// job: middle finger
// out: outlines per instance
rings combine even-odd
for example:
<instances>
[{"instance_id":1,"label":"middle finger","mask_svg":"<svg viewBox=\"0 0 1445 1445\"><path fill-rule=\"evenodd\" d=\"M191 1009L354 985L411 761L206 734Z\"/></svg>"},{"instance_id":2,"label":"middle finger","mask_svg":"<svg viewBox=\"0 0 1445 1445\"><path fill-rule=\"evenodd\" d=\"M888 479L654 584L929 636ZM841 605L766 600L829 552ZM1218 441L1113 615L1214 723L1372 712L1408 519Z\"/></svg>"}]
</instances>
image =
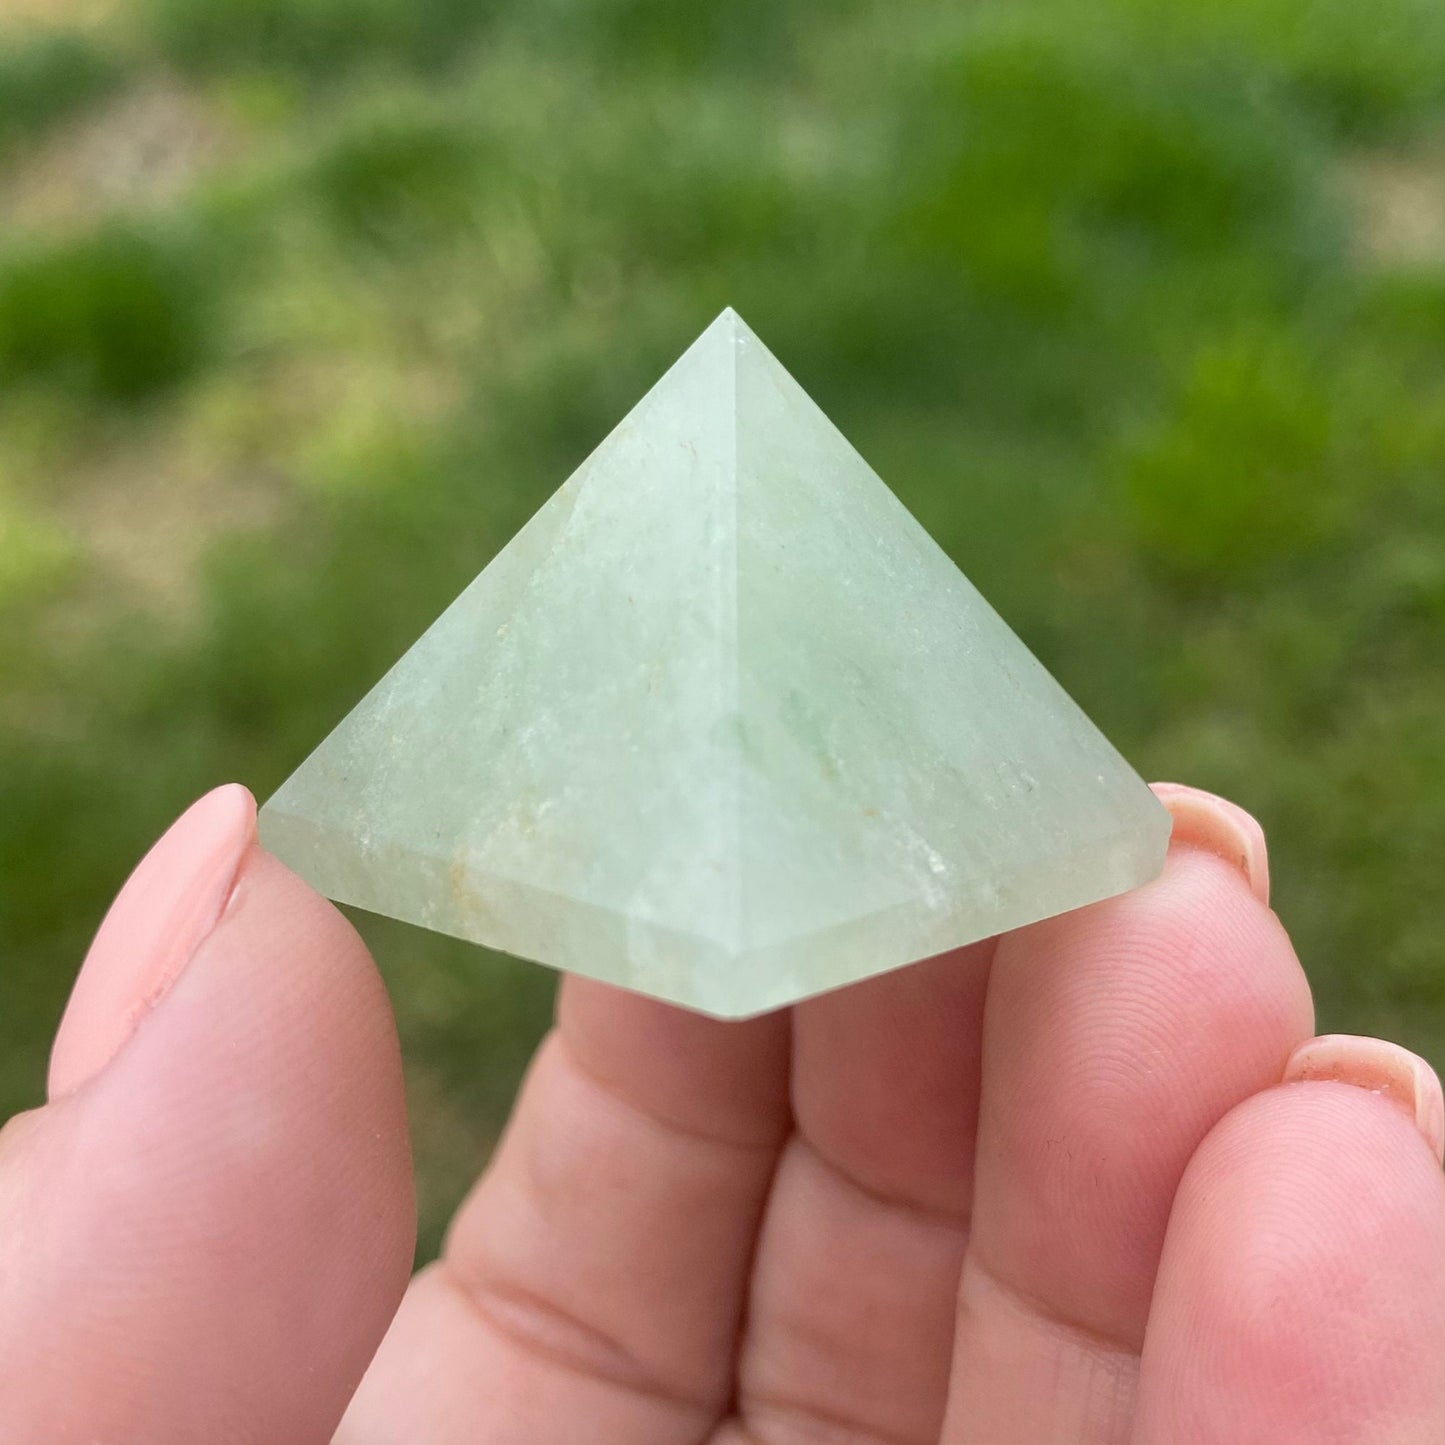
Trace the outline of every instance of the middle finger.
<instances>
[{"instance_id":1,"label":"middle finger","mask_svg":"<svg viewBox=\"0 0 1445 1445\"><path fill-rule=\"evenodd\" d=\"M1257 825L1226 805L1194 793L1166 796L1177 822L1164 876L1133 893L1008 935L996 954L985 1025L974 1223L961 1289L955 1363L945 1442L984 1440L1000 1445L1101 1445L1126 1438L1137 1376L1137 1360L1171 1203L1187 1162L1211 1127L1238 1102L1275 1083L1292 1048L1313 1031L1310 995L1291 944L1263 898L1262 849ZM1212 828L1199 812L1205 803L1216 811Z\"/></svg>"},{"instance_id":2,"label":"middle finger","mask_svg":"<svg viewBox=\"0 0 1445 1445\"><path fill-rule=\"evenodd\" d=\"M983 1002L993 944L990 940L806 1002L794 1009L792 1091L795 1133L783 1153L761 1232L739 1369L739 1406L745 1432L721 1436L760 1445L816 1439L936 1443L947 1385L956 1291L971 1198Z\"/></svg>"}]
</instances>

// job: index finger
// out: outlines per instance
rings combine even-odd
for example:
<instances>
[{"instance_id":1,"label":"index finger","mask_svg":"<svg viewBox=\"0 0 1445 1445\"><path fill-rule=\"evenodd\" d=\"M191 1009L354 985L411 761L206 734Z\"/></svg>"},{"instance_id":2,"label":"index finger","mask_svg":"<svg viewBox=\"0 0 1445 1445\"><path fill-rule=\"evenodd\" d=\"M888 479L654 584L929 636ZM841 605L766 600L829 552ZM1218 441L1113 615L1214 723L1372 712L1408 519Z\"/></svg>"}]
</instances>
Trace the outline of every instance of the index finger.
<instances>
[{"instance_id":1,"label":"index finger","mask_svg":"<svg viewBox=\"0 0 1445 1445\"><path fill-rule=\"evenodd\" d=\"M758 1222L788 1122L788 1018L782 1013L733 1024L703 1017L587 980L570 977L562 983L558 1023L535 1059L494 1162L457 1214L439 1262L417 1277L343 1424L339 1441L352 1445L422 1438L432 1445L472 1445L485 1421L488 1441L557 1445L585 1438L592 1445L693 1445L729 1406L732 1364Z\"/></svg>"}]
</instances>

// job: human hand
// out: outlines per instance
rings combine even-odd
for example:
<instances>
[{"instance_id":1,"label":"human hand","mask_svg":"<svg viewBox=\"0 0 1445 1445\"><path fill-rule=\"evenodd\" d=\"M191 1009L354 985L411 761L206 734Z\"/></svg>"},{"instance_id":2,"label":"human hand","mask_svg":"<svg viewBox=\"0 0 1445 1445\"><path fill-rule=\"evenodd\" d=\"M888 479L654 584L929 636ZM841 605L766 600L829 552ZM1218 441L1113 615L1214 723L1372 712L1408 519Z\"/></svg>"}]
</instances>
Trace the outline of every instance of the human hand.
<instances>
[{"instance_id":1,"label":"human hand","mask_svg":"<svg viewBox=\"0 0 1445 1445\"><path fill-rule=\"evenodd\" d=\"M252 799L233 786L200 801L151 852L121 894L94 942L53 1049L49 1103L0 1132L0 1443L16 1445L321 1445L517 1445L1357 1445L1439 1445L1445 1434L1445 1109L1435 1075L1402 1049L1372 1040L1314 1041L1311 998L1287 937L1269 909L1263 837L1238 809L1185 789L1161 789L1177 820L1165 876L1136 892L744 1024L720 1024L577 978L562 984L558 1026L540 1050L496 1159L456 1217L443 1258L407 1284L415 1222L398 1053L387 999L362 944L337 912L256 845Z\"/></svg>"}]
</instances>

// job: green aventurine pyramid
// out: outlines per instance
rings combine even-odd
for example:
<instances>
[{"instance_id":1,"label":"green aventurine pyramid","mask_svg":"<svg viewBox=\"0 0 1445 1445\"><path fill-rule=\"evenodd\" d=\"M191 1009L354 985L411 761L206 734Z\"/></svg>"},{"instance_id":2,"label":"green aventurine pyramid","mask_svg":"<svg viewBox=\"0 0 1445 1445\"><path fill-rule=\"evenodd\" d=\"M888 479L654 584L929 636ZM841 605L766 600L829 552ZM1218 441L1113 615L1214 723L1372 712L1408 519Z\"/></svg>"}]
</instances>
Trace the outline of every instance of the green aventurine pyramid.
<instances>
[{"instance_id":1,"label":"green aventurine pyramid","mask_svg":"<svg viewBox=\"0 0 1445 1445\"><path fill-rule=\"evenodd\" d=\"M331 898L725 1017L752 1015L1137 886L1160 871L1171 825L1165 809L737 315L725 310L577 471L278 791L260 815L263 843Z\"/></svg>"}]
</instances>

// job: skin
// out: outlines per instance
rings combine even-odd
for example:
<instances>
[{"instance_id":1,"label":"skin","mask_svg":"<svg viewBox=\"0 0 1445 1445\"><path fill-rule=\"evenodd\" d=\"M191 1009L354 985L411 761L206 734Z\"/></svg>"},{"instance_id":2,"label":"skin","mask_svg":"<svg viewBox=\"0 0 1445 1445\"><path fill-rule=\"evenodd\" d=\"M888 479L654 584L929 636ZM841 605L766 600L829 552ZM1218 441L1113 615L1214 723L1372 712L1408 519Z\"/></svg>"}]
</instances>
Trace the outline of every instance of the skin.
<instances>
[{"instance_id":1,"label":"skin","mask_svg":"<svg viewBox=\"0 0 1445 1445\"><path fill-rule=\"evenodd\" d=\"M408 1282L415 1220L399 1056L388 1000L362 943L337 912L256 845L250 796L231 786L201 800L143 861L96 937L55 1044L49 1103L0 1131L0 1439L7 1445L322 1445L990 1445L1438 1445L1445 1436L1445 1104L1424 1062L1379 1039L1315 1039L1311 996L1287 935L1269 908L1264 838L1247 814L1196 790L1160 787L1177 823L1164 876L1135 892L745 1024L720 1024L597 984L569 978L496 1157L457 1214L442 1259Z\"/></svg>"}]
</instances>

